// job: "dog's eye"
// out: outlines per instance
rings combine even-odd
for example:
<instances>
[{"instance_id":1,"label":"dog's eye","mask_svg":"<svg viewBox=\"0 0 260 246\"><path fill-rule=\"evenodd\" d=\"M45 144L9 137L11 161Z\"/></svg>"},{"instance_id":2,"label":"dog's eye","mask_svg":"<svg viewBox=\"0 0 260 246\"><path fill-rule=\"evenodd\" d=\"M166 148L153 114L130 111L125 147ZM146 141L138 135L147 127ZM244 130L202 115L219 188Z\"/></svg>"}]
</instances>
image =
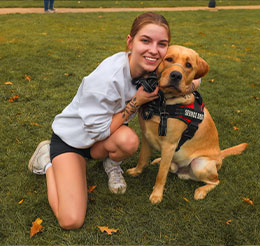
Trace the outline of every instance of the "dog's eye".
<instances>
[{"instance_id":1,"label":"dog's eye","mask_svg":"<svg viewBox=\"0 0 260 246\"><path fill-rule=\"evenodd\" d=\"M188 62L186 64L187 69L188 68L192 68L192 64Z\"/></svg>"},{"instance_id":2,"label":"dog's eye","mask_svg":"<svg viewBox=\"0 0 260 246\"><path fill-rule=\"evenodd\" d=\"M174 60L170 57L167 58L165 58L166 61L171 62Z\"/></svg>"}]
</instances>

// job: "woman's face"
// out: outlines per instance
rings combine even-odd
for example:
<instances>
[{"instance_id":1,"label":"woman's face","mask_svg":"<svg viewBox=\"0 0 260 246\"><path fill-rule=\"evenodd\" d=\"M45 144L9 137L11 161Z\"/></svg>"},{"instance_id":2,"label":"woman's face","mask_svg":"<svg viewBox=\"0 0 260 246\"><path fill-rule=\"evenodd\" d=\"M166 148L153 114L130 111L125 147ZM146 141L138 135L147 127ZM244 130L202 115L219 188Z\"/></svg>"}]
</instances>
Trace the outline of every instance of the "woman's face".
<instances>
[{"instance_id":1,"label":"woman's face","mask_svg":"<svg viewBox=\"0 0 260 246\"><path fill-rule=\"evenodd\" d=\"M144 75L145 73L154 71L158 66L166 54L168 48L168 44L169 40L167 30L162 26L154 24L147 24L138 31L134 38L129 35L127 37L127 45L131 53L129 57L130 69L131 74L132 78L135 78Z\"/></svg>"}]
</instances>

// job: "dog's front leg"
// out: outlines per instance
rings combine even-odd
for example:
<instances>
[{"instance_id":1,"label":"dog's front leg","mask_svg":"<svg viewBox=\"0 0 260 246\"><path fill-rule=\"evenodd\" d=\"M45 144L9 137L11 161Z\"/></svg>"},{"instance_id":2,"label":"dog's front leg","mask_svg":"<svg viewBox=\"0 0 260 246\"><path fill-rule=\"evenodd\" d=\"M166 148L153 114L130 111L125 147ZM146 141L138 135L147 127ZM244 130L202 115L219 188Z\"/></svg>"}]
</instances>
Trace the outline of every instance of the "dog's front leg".
<instances>
[{"instance_id":1,"label":"dog's front leg","mask_svg":"<svg viewBox=\"0 0 260 246\"><path fill-rule=\"evenodd\" d=\"M175 146L166 146L162 147L161 159L160 164L159 170L156 178L156 182L151 195L150 196L150 202L154 204L159 203L162 201L164 188L169 170L174 153L177 146L173 145Z\"/></svg>"},{"instance_id":2,"label":"dog's front leg","mask_svg":"<svg viewBox=\"0 0 260 246\"><path fill-rule=\"evenodd\" d=\"M143 133L142 135L142 143L139 158L137 166L134 168L129 169L128 168L127 173L132 176L136 176L142 173L143 169L148 165L152 150L151 151L151 147L145 137Z\"/></svg>"}]
</instances>

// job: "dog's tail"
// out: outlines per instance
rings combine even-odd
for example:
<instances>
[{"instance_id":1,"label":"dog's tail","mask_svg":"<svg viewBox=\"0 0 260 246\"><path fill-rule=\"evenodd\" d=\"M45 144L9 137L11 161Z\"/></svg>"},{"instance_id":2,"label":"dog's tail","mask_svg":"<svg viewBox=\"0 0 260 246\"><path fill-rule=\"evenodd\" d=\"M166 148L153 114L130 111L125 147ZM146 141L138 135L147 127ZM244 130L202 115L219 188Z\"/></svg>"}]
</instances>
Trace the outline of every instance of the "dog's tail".
<instances>
[{"instance_id":1,"label":"dog's tail","mask_svg":"<svg viewBox=\"0 0 260 246\"><path fill-rule=\"evenodd\" d=\"M243 143L238 145L222 150L221 152L221 156L222 160L226 157L230 155L236 155L240 154L245 150L248 145L247 143Z\"/></svg>"}]
</instances>

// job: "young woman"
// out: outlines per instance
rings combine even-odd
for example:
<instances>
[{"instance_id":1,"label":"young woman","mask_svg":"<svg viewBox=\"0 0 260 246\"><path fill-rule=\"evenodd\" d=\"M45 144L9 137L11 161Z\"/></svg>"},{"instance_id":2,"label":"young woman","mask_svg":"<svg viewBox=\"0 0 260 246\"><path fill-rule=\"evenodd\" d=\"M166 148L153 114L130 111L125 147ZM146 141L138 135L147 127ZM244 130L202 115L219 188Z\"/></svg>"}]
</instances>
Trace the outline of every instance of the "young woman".
<instances>
[{"instance_id":1,"label":"young woman","mask_svg":"<svg viewBox=\"0 0 260 246\"><path fill-rule=\"evenodd\" d=\"M124 124L133 116L141 105L157 98L158 88L152 93L146 93L142 86L137 90L131 82L133 78L137 78L155 70L165 55L170 41L170 32L168 24L164 17L155 13L143 13L134 20L130 33L127 37L127 47L130 52L119 52L105 59L91 74L84 78L73 100L60 114L56 116L52 125L53 133L51 141L44 141L40 143L29 162L29 169L37 174L46 174L47 181L48 199L51 207L61 227L65 229L74 229L82 226L86 215L87 199L86 158L104 159L103 164L109 178L108 184L111 191L115 193L124 193L126 189L126 184L122 175L122 171L120 167L121 161L132 155L137 151L139 143L138 137L134 131Z\"/></svg>"}]
</instances>

